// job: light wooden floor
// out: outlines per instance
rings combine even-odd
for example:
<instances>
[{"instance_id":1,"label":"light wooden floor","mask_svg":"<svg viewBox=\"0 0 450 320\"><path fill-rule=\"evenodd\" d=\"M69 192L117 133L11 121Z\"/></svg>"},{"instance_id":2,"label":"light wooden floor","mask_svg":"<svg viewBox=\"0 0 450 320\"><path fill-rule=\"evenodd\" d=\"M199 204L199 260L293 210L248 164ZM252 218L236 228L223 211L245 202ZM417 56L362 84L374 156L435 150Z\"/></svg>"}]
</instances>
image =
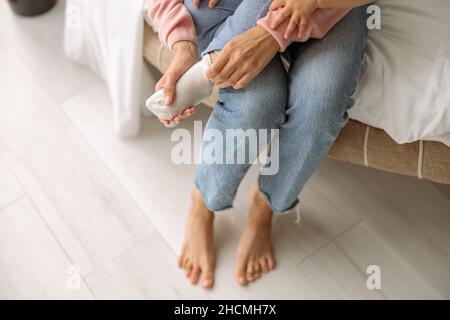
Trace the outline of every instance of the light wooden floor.
<instances>
[{"instance_id":1,"label":"light wooden floor","mask_svg":"<svg viewBox=\"0 0 450 320\"><path fill-rule=\"evenodd\" d=\"M141 137L123 140L112 133L111 107L104 85L88 71L67 61L62 53L63 1L51 13L33 20L13 17L5 1L0 1L0 298L83 298L90 299L123 298L151 299L155 298L296 299L308 298L341 299L450 298L450 188L427 182L328 160L324 161L302 194L304 220L301 226L294 224L295 217L285 216L276 218L274 234L279 269L248 288L239 288L233 281L235 247L247 208L246 193L255 178L254 169L244 181L233 211L218 215L216 241L218 251L217 284L212 292L189 286L174 263L181 243L190 190L195 172L194 166L175 166L170 163L170 132L153 119L144 120ZM366 286L368 265L378 265L381 269L381 290L369 291ZM82 281L79 288L66 287L72 264L79 267ZM196 117L207 120L209 111L205 109ZM168 193L180 194L176 201L169 201ZM188 121L184 127L191 128L193 123Z\"/></svg>"}]
</instances>

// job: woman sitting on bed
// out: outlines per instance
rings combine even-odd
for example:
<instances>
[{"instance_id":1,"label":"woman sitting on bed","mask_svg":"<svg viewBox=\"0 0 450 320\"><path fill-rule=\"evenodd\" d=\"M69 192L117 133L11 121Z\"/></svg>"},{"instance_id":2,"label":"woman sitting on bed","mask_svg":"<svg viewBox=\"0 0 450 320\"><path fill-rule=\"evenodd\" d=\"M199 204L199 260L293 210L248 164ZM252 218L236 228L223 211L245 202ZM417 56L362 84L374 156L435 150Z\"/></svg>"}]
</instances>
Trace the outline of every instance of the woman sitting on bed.
<instances>
[{"instance_id":1,"label":"woman sitting on bed","mask_svg":"<svg viewBox=\"0 0 450 320\"><path fill-rule=\"evenodd\" d=\"M353 106L352 96L360 69L367 35L365 4L372 2L366 0L246 0L148 0L150 17L160 25L160 38L174 53L174 60L155 88L163 90L151 97L149 105L167 126L178 123L195 112L194 105L209 95L213 83L220 88L219 101L208 122L207 131L212 129L225 135L226 129L278 129L279 167L275 175L261 175L251 194L251 210L237 250L236 281L241 285L247 285L275 267L271 236L271 221L274 213L288 213L298 205L298 195L318 164L325 156L347 120L347 110ZM213 241L213 225L214 213L231 207L239 185L254 160L249 154L246 164L201 164L198 169L187 226L186 238L179 260L179 265L193 284L200 282L206 288L212 287L214 280L215 257ZM280 58L280 52L284 52L290 63L287 72ZM248 146L236 144L230 152L235 155ZM204 148L212 142L204 139ZM198 52L204 58L198 63ZM223 154L228 154L231 150L223 150Z\"/></svg>"}]
</instances>

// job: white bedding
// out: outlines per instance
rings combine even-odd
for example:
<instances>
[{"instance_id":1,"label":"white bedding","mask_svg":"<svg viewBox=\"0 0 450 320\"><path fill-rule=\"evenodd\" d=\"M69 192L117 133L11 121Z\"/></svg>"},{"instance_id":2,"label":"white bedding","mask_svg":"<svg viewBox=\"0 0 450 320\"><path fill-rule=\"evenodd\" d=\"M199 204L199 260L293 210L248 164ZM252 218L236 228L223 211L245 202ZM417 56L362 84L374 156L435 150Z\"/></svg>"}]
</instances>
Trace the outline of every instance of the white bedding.
<instances>
[{"instance_id":1,"label":"white bedding","mask_svg":"<svg viewBox=\"0 0 450 320\"><path fill-rule=\"evenodd\" d=\"M450 0L380 0L375 3L381 7L382 23L381 30L370 31L364 65L357 90L355 94L356 104L350 113L351 118L385 130L397 143L405 143L420 140L438 140L450 146Z\"/></svg>"},{"instance_id":2,"label":"white bedding","mask_svg":"<svg viewBox=\"0 0 450 320\"><path fill-rule=\"evenodd\" d=\"M125 1L121 0L66 0L65 52L69 58L88 67L94 72L105 80L113 106L114 120L114 128L117 133L123 136L134 136L139 132L141 113L148 114L144 108L146 99L153 91L155 81L145 67L143 59L143 16L144 0Z\"/></svg>"}]
</instances>

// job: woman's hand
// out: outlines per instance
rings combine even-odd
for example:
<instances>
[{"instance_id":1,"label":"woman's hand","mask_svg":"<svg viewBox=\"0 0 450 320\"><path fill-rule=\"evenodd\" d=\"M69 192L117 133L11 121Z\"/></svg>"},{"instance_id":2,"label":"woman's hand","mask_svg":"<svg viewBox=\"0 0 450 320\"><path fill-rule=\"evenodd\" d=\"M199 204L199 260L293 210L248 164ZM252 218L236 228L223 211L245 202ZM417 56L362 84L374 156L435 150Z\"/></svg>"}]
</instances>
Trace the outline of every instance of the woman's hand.
<instances>
[{"instance_id":1,"label":"woman's hand","mask_svg":"<svg viewBox=\"0 0 450 320\"><path fill-rule=\"evenodd\" d=\"M213 8L218 4L220 0L208 0L208 6L209 8ZM200 5L202 1L203 0L193 0L194 5L198 8Z\"/></svg>"},{"instance_id":2,"label":"woman's hand","mask_svg":"<svg viewBox=\"0 0 450 320\"><path fill-rule=\"evenodd\" d=\"M169 67L165 73L155 86L156 91L163 89L166 97L165 104L169 106L174 102L176 94L176 84L183 74L198 62L196 45L189 41L179 41L174 44L172 48L174 56ZM190 116L196 111L194 107L190 107L183 112L181 116L178 116L173 119L177 124L181 123L182 119ZM164 125L169 125L171 121L164 120L160 120Z\"/></svg>"},{"instance_id":3,"label":"woman's hand","mask_svg":"<svg viewBox=\"0 0 450 320\"><path fill-rule=\"evenodd\" d=\"M219 54L207 72L207 77L220 88L232 87L236 89L240 89L244 87L260 73L274 57L280 49L279 45L273 37L262 27L257 26L236 37L228 43Z\"/></svg>"},{"instance_id":4,"label":"woman's hand","mask_svg":"<svg viewBox=\"0 0 450 320\"><path fill-rule=\"evenodd\" d=\"M270 27L274 29L278 28L285 20L289 18L289 23L283 38L288 39L297 29L299 38L303 37L306 31L311 17L314 12L319 6L318 0L274 0L271 5L269 10L275 10L279 8L284 7L279 15L274 21Z\"/></svg>"}]
</instances>

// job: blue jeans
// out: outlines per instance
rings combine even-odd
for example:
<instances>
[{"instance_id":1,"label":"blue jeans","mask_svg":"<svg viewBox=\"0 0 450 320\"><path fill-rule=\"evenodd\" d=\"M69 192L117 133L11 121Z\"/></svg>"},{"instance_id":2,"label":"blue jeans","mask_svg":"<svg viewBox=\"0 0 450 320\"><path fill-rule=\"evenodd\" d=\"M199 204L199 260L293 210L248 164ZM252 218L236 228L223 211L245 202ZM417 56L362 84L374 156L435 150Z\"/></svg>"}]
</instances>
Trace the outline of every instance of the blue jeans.
<instances>
[{"instance_id":1,"label":"blue jeans","mask_svg":"<svg viewBox=\"0 0 450 320\"><path fill-rule=\"evenodd\" d=\"M256 21L267 15L268 9L273 0L221 0L214 9L208 8L208 1L202 1L199 8L195 7L192 0L185 0L184 3L193 18L197 33L199 54L203 55L208 52L217 51L221 49L231 40L236 36L243 33L256 25Z\"/></svg>"},{"instance_id":2,"label":"blue jeans","mask_svg":"<svg viewBox=\"0 0 450 320\"><path fill-rule=\"evenodd\" d=\"M347 110L354 105L353 95L360 70L367 36L366 17L366 6L353 10L328 33L323 39L294 44L288 48L287 54L290 58L290 66L287 73L278 54L259 75L244 89L236 90L232 88L221 89L218 103L209 120L206 130L218 130L226 137L226 129L279 129L279 171L274 175L260 175L259 180L259 189L267 198L274 212L281 213L291 211L298 203L298 196L319 163L323 159L348 120ZM197 29L200 50L206 52L220 50L229 40L253 27L258 19L266 14L270 0L223 0L219 2L219 10L206 8L204 4L198 10L187 0L185 2L194 19ZM208 208L213 212L231 208L238 188L254 159L248 159L247 164L201 164L197 170L196 185L201 193ZM236 145L235 153L246 145ZM208 146L212 141L204 141L204 148Z\"/></svg>"}]
</instances>

